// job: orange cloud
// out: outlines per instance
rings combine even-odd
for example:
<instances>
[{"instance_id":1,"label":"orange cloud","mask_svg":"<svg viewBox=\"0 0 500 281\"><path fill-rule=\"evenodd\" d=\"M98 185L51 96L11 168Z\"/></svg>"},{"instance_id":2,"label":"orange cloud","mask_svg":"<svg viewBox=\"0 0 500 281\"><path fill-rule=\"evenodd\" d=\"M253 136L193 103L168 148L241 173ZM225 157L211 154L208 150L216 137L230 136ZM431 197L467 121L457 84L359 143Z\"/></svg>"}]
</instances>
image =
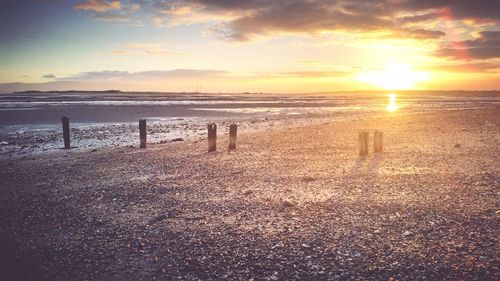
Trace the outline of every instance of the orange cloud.
<instances>
[{"instance_id":1,"label":"orange cloud","mask_svg":"<svg viewBox=\"0 0 500 281\"><path fill-rule=\"evenodd\" d=\"M99 13L104 12L111 10L120 10L121 8L121 4L119 0L109 2L101 0L87 0L89 1L77 3L74 5L75 9L83 10L87 10L97 12Z\"/></svg>"},{"instance_id":2,"label":"orange cloud","mask_svg":"<svg viewBox=\"0 0 500 281\"><path fill-rule=\"evenodd\" d=\"M433 65L419 67L420 70L433 71L447 72L460 73L496 73L500 68L500 64L490 63L465 63L461 64L455 64Z\"/></svg>"},{"instance_id":3,"label":"orange cloud","mask_svg":"<svg viewBox=\"0 0 500 281\"><path fill-rule=\"evenodd\" d=\"M492 59L496 59L500 58L500 31L483 31L479 33L479 37L472 40L450 42L445 46L438 50L437 55L443 56L459 60L468 60L477 59L481 60Z\"/></svg>"},{"instance_id":4,"label":"orange cloud","mask_svg":"<svg viewBox=\"0 0 500 281\"><path fill-rule=\"evenodd\" d=\"M188 54L180 52L172 51L168 49L161 43L134 43L130 44L122 45L121 49L112 50L111 53L117 55L129 55L142 56L146 55L153 56L187 56Z\"/></svg>"}]
</instances>

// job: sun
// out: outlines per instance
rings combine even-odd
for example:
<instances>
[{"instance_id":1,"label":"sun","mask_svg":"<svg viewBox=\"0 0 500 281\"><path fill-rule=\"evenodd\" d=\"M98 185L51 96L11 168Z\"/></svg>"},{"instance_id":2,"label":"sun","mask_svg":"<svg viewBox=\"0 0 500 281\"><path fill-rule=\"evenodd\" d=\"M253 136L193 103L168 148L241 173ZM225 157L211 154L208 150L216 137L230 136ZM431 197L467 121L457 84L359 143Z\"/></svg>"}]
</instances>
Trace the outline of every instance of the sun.
<instances>
[{"instance_id":1,"label":"sun","mask_svg":"<svg viewBox=\"0 0 500 281\"><path fill-rule=\"evenodd\" d=\"M358 76L358 80L362 82L369 83L387 90L404 90L415 89L418 83L429 79L428 73L420 71L414 71L410 65L406 64L396 63L398 64L391 64L386 67L382 70L369 71L360 73Z\"/></svg>"}]
</instances>

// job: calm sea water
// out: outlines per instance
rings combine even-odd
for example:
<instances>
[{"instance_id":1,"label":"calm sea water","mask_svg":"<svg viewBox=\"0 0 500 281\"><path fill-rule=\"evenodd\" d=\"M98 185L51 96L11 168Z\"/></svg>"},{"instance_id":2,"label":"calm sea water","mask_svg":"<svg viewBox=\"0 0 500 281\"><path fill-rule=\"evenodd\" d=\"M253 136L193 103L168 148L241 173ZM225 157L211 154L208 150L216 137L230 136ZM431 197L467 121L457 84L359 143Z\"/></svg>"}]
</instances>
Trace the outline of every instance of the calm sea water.
<instances>
[{"instance_id":1,"label":"calm sea water","mask_svg":"<svg viewBox=\"0 0 500 281\"><path fill-rule=\"evenodd\" d=\"M167 120L178 117L201 117L199 118L242 116L258 116L320 114L381 111L385 110L400 111L450 110L487 107L497 107L500 103L500 94L496 92L455 92L397 93L348 93L296 95L244 94L225 95L142 93L95 93L75 92L73 93L32 93L6 94L0 95L0 126L38 124L58 124L62 115L68 116L73 122L94 123L121 122L133 122L140 118L161 119Z\"/></svg>"}]
</instances>

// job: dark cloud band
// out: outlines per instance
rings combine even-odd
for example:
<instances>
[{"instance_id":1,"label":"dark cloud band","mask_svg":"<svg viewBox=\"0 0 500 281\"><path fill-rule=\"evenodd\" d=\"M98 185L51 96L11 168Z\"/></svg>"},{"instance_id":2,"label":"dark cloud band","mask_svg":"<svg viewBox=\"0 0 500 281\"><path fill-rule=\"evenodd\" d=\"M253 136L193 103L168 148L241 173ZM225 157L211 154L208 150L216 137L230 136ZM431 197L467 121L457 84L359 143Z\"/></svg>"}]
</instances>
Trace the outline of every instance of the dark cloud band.
<instances>
[{"instance_id":1,"label":"dark cloud band","mask_svg":"<svg viewBox=\"0 0 500 281\"><path fill-rule=\"evenodd\" d=\"M153 18L159 23L167 22L171 24L190 22L202 21L210 23L209 32L220 38L235 41L248 41L261 36L270 36L278 34L296 34L305 33L312 34L324 32L348 32L360 36L377 34L380 38L386 38L430 40L442 38L446 35L444 31L439 29L435 23L442 19L453 20L467 20L474 23L488 24L492 30L500 29L500 1L484 0L316 0L248 0L244 1L222 0L163 0L159 1L137 0L89 0L76 4L74 8L90 10L96 17L120 21L140 15L144 18ZM476 39L452 43L440 49L436 55L460 59L487 59L500 57L500 39L497 31L485 31ZM144 17L145 13L153 16ZM214 15L216 20L209 16ZM463 53L469 54L466 58Z\"/></svg>"}]
</instances>

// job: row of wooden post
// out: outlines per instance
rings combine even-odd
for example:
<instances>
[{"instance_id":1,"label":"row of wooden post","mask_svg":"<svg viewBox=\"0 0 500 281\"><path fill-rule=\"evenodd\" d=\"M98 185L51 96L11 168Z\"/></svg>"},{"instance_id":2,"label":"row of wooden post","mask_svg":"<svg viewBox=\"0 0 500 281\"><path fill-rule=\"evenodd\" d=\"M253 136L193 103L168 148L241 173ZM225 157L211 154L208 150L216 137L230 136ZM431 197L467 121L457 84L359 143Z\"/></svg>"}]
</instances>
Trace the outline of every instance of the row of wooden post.
<instances>
[{"instance_id":1,"label":"row of wooden post","mask_svg":"<svg viewBox=\"0 0 500 281\"><path fill-rule=\"evenodd\" d=\"M208 134L208 152L216 151L217 129L217 125L214 123L207 124ZM64 148L69 150L70 146L70 139L69 118L65 117L62 117L62 121L64 144ZM146 148L147 141L146 126L146 119L140 119L139 122L140 148ZM230 136L229 149L236 149L237 124L233 124L229 126Z\"/></svg>"},{"instance_id":2,"label":"row of wooden post","mask_svg":"<svg viewBox=\"0 0 500 281\"><path fill-rule=\"evenodd\" d=\"M217 125L214 123L207 124L208 136L208 152L216 151L217 147L216 145L217 139ZM368 147L369 139L369 132L365 131L359 133L359 155L363 157L368 155L369 151ZM62 121L64 144L64 148L69 150L70 146L69 118L65 117L62 117ZM140 148L146 148L147 139L146 128L146 119L139 119L140 144ZM374 152L377 153L382 152L383 146L383 133L379 131L374 131ZM229 126L229 132L230 138L229 145L229 149L236 149L237 125L233 124Z\"/></svg>"},{"instance_id":3,"label":"row of wooden post","mask_svg":"<svg viewBox=\"0 0 500 281\"><path fill-rule=\"evenodd\" d=\"M217 125L214 123L207 124L208 138L208 152L216 151L217 147L216 143L217 141ZM139 122L140 140L140 148L146 148L146 120L142 118ZM230 136L229 149L236 149L237 124L233 124L229 126L230 132Z\"/></svg>"},{"instance_id":4,"label":"row of wooden post","mask_svg":"<svg viewBox=\"0 0 500 281\"><path fill-rule=\"evenodd\" d=\"M363 157L368 155L369 151L368 147L369 139L369 132L365 131L359 133L359 155ZM374 152L377 153L382 152L383 148L383 133L379 131L375 131L374 134Z\"/></svg>"},{"instance_id":5,"label":"row of wooden post","mask_svg":"<svg viewBox=\"0 0 500 281\"><path fill-rule=\"evenodd\" d=\"M208 125L207 123L208 137L208 152L211 152L216 151L217 145L216 147L217 135L217 125L214 123L209 123ZM229 150L236 149L237 128L237 124L233 124L229 126L229 134L230 138L229 143Z\"/></svg>"}]
</instances>

